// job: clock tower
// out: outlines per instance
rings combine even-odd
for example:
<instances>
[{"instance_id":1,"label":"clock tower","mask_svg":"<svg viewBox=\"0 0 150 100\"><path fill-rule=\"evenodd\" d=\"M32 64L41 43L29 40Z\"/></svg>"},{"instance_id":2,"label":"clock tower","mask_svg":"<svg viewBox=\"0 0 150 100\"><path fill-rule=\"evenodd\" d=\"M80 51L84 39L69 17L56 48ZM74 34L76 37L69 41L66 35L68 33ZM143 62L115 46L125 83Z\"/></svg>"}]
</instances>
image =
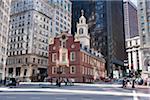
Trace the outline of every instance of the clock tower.
<instances>
[{"instance_id":1,"label":"clock tower","mask_svg":"<svg viewBox=\"0 0 150 100\"><path fill-rule=\"evenodd\" d=\"M88 24L86 22L86 18L84 16L84 12L85 11L81 10L81 17L79 19L79 23L77 23L77 33L75 35L75 39L76 41L80 41L80 45L81 43L82 45L88 47L86 48L90 48L90 37L88 31Z\"/></svg>"}]
</instances>

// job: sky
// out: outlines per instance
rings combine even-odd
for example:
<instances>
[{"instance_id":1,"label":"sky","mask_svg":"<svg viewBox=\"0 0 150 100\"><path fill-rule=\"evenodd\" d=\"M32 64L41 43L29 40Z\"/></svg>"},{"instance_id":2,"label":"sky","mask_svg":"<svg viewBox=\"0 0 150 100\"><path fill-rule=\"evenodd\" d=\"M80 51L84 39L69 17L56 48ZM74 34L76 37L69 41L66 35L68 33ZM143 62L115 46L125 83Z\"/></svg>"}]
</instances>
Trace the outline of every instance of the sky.
<instances>
[{"instance_id":1,"label":"sky","mask_svg":"<svg viewBox=\"0 0 150 100\"><path fill-rule=\"evenodd\" d=\"M132 2L137 6L137 0L129 0ZM128 0L123 0L126 1L130 1Z\"/></svg>"},{"instance_id":2,"label":"sky","mask_svg":"<svg viewBox=\"0 0 150 100\"><path fill-rule=\"evenodd\" d=\"M131 0L131 2L133 2L137 7L137 0Z\"/></svg>"}]
</instances>

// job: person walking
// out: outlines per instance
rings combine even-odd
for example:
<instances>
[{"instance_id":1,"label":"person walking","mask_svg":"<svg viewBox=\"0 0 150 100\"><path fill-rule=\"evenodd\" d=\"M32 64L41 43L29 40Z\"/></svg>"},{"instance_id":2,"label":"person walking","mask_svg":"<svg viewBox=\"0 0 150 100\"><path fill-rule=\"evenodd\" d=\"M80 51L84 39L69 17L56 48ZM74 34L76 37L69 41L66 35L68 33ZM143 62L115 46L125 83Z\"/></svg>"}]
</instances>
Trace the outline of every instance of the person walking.
<instances>
[{"instance_id":1,"label":"person walking","mask_svg":"<svg viewBox=\"0 0 150 100\"><path fill-rule=\"evenodd\" d=\"M127 78L124 78L122 83L122 87L125 88L126 86L126 82L127 84L126 79Z\"/></svg>"},{"instance_id":2,"label":"person walking","mask_svg":"<svg viewBox=\"0 0 150 100\"><path fill-rule=\"evenodd\" d=\"M133 78L132 83L132 88L135 88L135 78Z\"/></svg>"}]
</instances>

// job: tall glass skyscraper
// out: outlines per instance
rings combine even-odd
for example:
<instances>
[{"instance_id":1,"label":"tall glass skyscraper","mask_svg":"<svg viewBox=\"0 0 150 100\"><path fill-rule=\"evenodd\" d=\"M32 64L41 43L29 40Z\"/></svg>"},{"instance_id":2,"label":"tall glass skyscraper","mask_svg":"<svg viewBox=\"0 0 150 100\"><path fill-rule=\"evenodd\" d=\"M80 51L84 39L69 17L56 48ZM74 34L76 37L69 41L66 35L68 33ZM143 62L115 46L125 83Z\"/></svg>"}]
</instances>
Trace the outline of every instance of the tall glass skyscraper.
<instances>
[{"instance_id":1,"label":"tall glass skyscraper","mask_svg":"<svg viewBox=\"0 0 150 100\"><path fill-rule=\"evenodd\" d=\"M79 1L72 1L72 33L76 32L75 26L76 26L77 19L78 19L80 15L80 11L83 9L85 13L85 17L88 19L89 31L91 38L91 47L97 50L103 54L107 62L107 71L109 76L112 76L117 78L122 76L123 71L124 67L123 62L126 54L125 53L125 40L124 31L123 12L123 2L122 0L116 1L97 0L91 0L81 1L77 0Z\"/></svg>"}]
</instances>

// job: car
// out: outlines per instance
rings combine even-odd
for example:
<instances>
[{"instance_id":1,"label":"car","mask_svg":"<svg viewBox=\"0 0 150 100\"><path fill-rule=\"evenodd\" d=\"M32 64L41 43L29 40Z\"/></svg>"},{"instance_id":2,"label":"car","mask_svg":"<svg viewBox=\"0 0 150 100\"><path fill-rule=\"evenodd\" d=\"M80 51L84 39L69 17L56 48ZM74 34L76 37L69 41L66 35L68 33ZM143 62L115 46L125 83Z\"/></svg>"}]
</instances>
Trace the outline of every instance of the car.
<instances>
[{"instance_id":1,"label":"car","mask_svg":"<svg viewBox=\"0 0 150 100\"><path fill-rule=\"evenodd\" d=\"M142 78L138 78L134 81L139 85L142 85L144 82Z\"/></svg>"},{"instance_id":2,"label":"car","mask_svg":"<svg viewBox=\"0 0 150 100\"><path fill-rule=\"evenodd\" d=\"M104 79L104 82L111 82L111 79L107 77Z\"/></svg>"},{"instance_id":3,"label":"car","mask_svg":"<svg viewBox=\"0 0 150 100\"><path fill-rule=\"evenodd\" d=\"M16 82L17 83L15 78L10 78L6 80L6 86L16 86Z\"/></svg>"}]
</instances>

